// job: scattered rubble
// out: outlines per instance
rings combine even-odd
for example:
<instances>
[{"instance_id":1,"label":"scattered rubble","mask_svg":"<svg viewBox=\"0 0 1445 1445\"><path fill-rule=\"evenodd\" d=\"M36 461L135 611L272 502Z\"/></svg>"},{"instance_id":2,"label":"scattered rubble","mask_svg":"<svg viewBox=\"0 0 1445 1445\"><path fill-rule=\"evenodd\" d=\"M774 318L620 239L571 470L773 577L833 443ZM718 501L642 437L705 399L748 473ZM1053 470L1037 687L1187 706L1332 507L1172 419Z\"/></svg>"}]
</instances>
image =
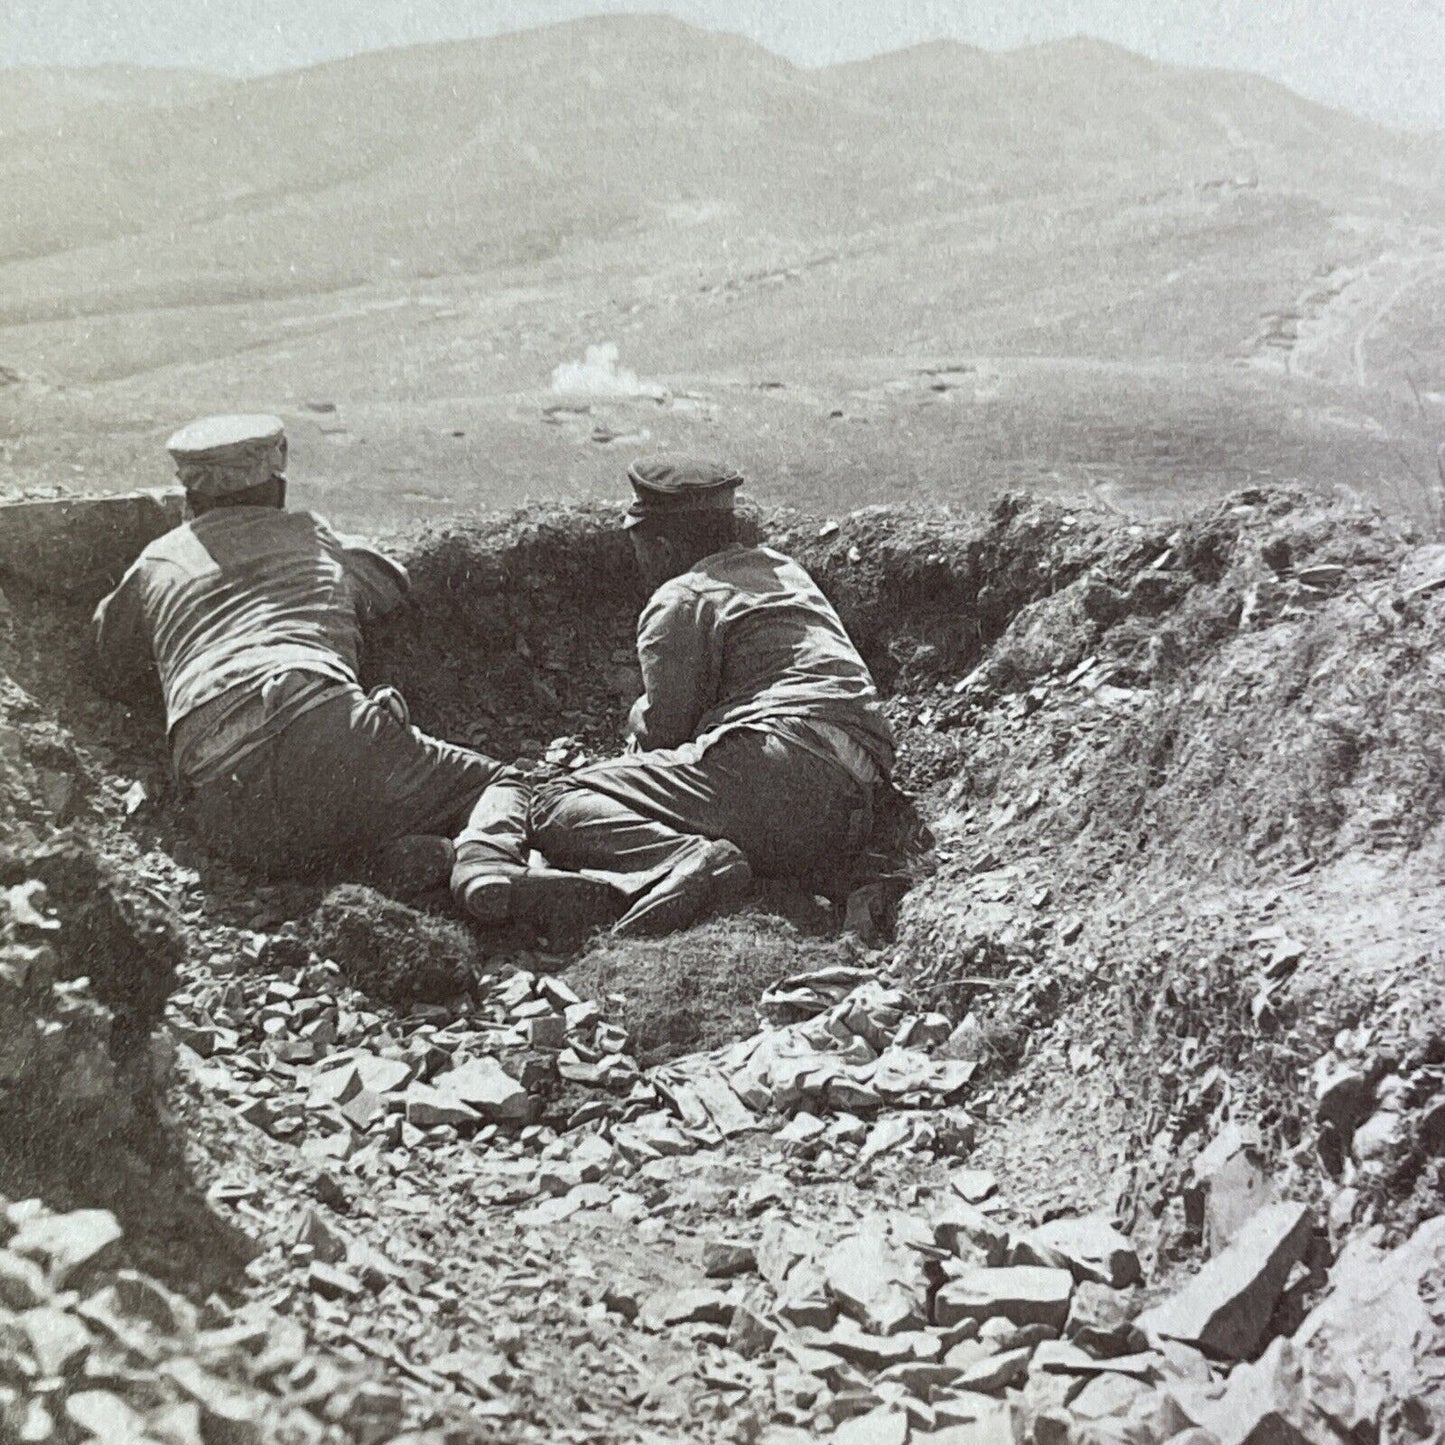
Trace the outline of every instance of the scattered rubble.
<instances>
[{"instance_id":1,"label":"scattered rubble","mask_svg":"<svg viewBox=\"0 0 1445 1445\"><path fill-rule=\"evenodd\" d=\"M587 1231L586 1218L625 1221L640 1234L695 1201L731 1222L728 1233L702 1241L692 1272L648 1290L603 1280L593 1298L620 1327L726 1354L744 1398L764 1390L771 1370L773 1428L882 1429L907 1442L1008 1430L1017 1418L1036 1440L1112 1438L1111 1429L1159 1441L1235 1408L1217 1401L1260 1392L1245 1374L1236 1386L1218 1362L1253 1357L1266 1334L1274 1302L1311 1239L1312 1216L1296 1204L1263 1207L1179 1294L1140 1314L1141 1259L1129 1239L1097 1215L1021 1223L999 1198L996 1181L942 1149L931 1122L968 1099L972 1070L929 1055L948 1034L919 1028L909 997L864 968L798 975L769 990L753 1037L643 1073L630 1061L603 1008L589 1007L560 979L520 971L486 986L478 1000L420 1007L384 1023L324 960L311 959L293 973L233 980L209 1005L209 1025L236 1038L192 1065L219 1085L221 1066L264 1080L264 1111L245 1116L282 1143L357 1181L409 1170L414 1156L459 1175L490 1210L511 1210L517 1229ZM298 1222L288 1254L300 1294L328 1309L359 1309L377 1288L385 1299L415 1266L374 1253L313 1207ZM851 1179L852 1210L793 1224L764 1166L768 1157L819 1178ZM740 1176L753 1182L711 1193L703 1160L747 1139L764 1140L764 1154ZM891 1178L930 1178L916 1209L868 1210L860 1187L880 1168ZM328 1017L339 1025L314 1061L283 1065L293 1021ZM869 1083L888 1062L871 1125L850 1111L834 1112L837 1080ZM622 1079L563 1080L558 1060L598 1063L614 1048ZM535 1049L531 1025L546 1017L561 1021L550 1051ZM869 1153L877 1129L902 1121L930 1127L892 1131L892 1145ZM470 1377L421 1353L411 1358L426 1375ZM918 1148L936 1161L920 1176Z\"/></svg>"},{"instance_id":2,"label":"scattered rubble","mask_svg":"<svg viewBox=\"0 0 1445 1445\"><path fill-rule=\"evenodd\" d=\"M424 1420L419 1401L410 1401L374 1367L368 1370L311 1346L295 1325L254 1303L233 1310L215 1297L199 1308L155 1281L122 1266L123 1232L112 1214L96 1209L53 1215L36 1200L5 1203L0 1231L0 1301L0 1420L6 1438L37 1445L60 1440L132 1441L357 1441L389 1440L409 1419Z\"/></svg>"}]
</instances>

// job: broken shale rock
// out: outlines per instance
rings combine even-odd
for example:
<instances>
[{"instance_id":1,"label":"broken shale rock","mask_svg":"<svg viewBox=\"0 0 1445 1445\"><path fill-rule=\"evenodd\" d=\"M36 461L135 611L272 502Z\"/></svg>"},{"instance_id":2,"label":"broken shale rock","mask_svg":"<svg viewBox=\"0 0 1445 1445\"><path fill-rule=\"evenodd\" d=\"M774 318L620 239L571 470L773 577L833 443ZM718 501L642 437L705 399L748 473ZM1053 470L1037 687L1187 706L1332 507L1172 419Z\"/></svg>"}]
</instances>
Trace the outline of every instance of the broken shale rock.
<instances>
[{"instance_id":1,"label":"broken shale rock","mask_svg":"<svg viewBox=\"0 0 1445 1445\"><path fill-rule=\"evenodd\" d=\"M821 1263L828 1290L842 1311L872 1333L887 1336L923 1326L927 1316L928 1281L916 1254L891 1238L883 1221L878 1221L849 1236L829 1250Z\"/></svg>"},{"instance_id":2,"label":"broken shale rock","mask_svg":"<svg viewBox=\"0 0 1445 1445\"><path fill-rule=\"evenodd\" d=\"M481 1116L471 1107L443 1091L415 1081L408 1086L405 1096L406 1121L423 1130L448 1125L456 1127L472 1126L480 1122Z\"/></svg>"},{"instance_id":3,"label":"broken shale rock","mask_svg":"<svg viewBox=\"0 0 1445 1445\"><path fill-rule=\"evenodd\" d=\"M739 1306L734 1313L728 1329L727 1347L746 1359L755 1359L767 1353L778 1337L778 1326L748 1306Z\"/></svg>"},{"instance_id":4,"label":"broken shale rock","mask_svg":"<svg viewBox=\"0 0 1445 1445\"><path fill-rule=\"evenodd\" d=\"M944 1201L931 1212L930 1219L937 1245L966 1261L981 1263L993 1267L1002 1266L1008 1257L1010 1232L1008 1227L972 1204L956 1197Z\"/></svg>"},{"instance_id":5,"label":"broken shale rock","mask_svg":"<svg viewBox=\"0 0 1445 1445\"><path fill-rule=\"evenodd\" d=\"M868 1413L843 1422L833 1432L831 1438L835 1445L906 1445L910 1437L910 1425L908 1416L903 1410L888 1406L881 1406Z\"/></svg>"},{"instance_id":6,"label":"broken shale rock","mask_svg":"<svg viewBox=\"0 0 1445 1445\"><path fill-rule=\"evenodd\" d=\"M312 1351L302 1328L254 1303L233 1314L215 1297L204 1307L213 1327L200 1331L198 1308L140 1272L113 1268L124 1238L111 1215L101 1209L52 1214L36 1199L6 1208L0 1234L14 1227L7 1247L0 1250L0 1279L7 1281L5 1322L0 1329L0 1437L17 1445L68 1445L73 1442L177 1442L182 1445L273 1445L277 1442L343 1439L359 1442L394 1438L402 1423L396 1411L382 1434L350 1427L343 1436L327 1433L326 1420L360 1421L349 1412L356 1398L396 1394L354 1367Z\"/></svg>"},{"instance_id":7,"label":"broken shale rock","mask_svg":"<svg viewBox=\"0 0 1445 1445\"><path fill-rule=\"evenodd\" d=\"M114 1215L105 1210L87 1209L65 1214L49 1215L32 1220L21 1226L8 1242L7 1248L12 1253L40 1264L47 1270L51 1284L58 1289L84 1270L105 1267L117 1257L123 1232Z\"/></svg>"},{"instance_id":8,"label":"broken shale rock","mask_svg":"<svg viewBox=\"0 0 1445 1445\"><path fill-rule=\"evenodd\" d=\"M1141 1308L1139 1289L1117 1290L1090 1280L1079 1285L1075 1291L1064 1330L1065 1337L1097 1358L1109 1358L1131 1354L1143 1347L1145 1340L1135 1323Z\"/></svg>"},{"instance_id":9,"label":"broken shale rock","mask_svg":"<svg viewBox=\"0 0 1445 1445\"><path fill-rule=\"evenodd\" d=\"M1137 1283L1141 1277L1140 1260L1132 1244L1102 1215L1060 1218L1037 1227L1015 1241L1011 1254L1011 1262L1069 1269L1078 1282L1092 1281L1118 1290Z\"/></svg>"},{"instance_id":10,"label":"broken shale rock","mask_svg":"<svg viewBox=\"0 0 1445 1445\"><path fill-rule=\"evenodd\" d=\"M1237 1123L1229 1123L1219 1132L1193 1162L1189 1185L1183 1196L1186 1227L1193 1236L1202 1238L1208 1255L1219 1255L1257 1210L1275 1201L1275 1194L1256 1134Z\"/></svg>"},{"instance_id":11,"label":"broken shale rock","mask_svg":"<svg viewBox=\"0 0 1445 1445\"><path fill-rule=\"evenodd\" d=\"M1218 1445L1260 1445L1260 1441L1281 1445L1328 1445L1335 1437L1327 1417L1316 1409L1307 1390L1304 1361L1292 1340L1277 1337L1257 1362L1238 1366L1217 1398L1210 1398L1204 1391L1175 1391L1184 1413Z\"/></svg>"},{"instance_id":12,"label":"broken shale rock","mask_svg":"<svg viewBox=\"0 0 1445 1445\"><path fill-rule=\"evenodd\" d=\"M705 1241L703 1253L704 1273L710 1278L729 1278L757 1272L758 1264L756 1251L752 1245L741 1241L720 1239Z\"/></svg>"},{"instance_id":13,"label":"broken shale rock","mask_svg":"<svg viewBox=\"0 0 1445 1445\"><path fill-rule=\"evenodd\" d=\"M1238 1360L1251 1357L1266 1339L1271 1315L1294 1265L1302 1259L1311 1238L1314 1221L1305 1205L1283 1203L1263 1208L1247 1222L1224 1252L1209 1261L1179 1293L1138 1318L1138 1327L1147 1337L1178 1340L1225 1358Z\"/></svg>"},{"instance_id":14,"label":"broken shale rock","mask_svg":"<svg viewBox=\"0 0 1445 1445\"><path fill-rule=\"evenodd\" d=\"M0 1250L0 1306L16 1311L28 1310L42 1305L49 1297L50 1292L45 1270L32 1259L23 1258L8 1250Z\"/></svg>"},{"instance_id":15,"label":"broken shale rock","mask_svg":"<svg viewBox=\"0 0 1445 1445\"><path fill-rule=\"evenodd\" d=\"M468 1059L436 1077L435 1084L438 1093L463 1105L483 1118L497 1122L528 1123L536 1114L536 1102L518 1080L511 1076L493 1056Z\"/></svg>"},{"instance_id":16,"label":"broken shale rock","mask_svg":"<svg viewBox=\"0 0 1445 1445\"><path fill-rule=\"evenodd\" d=\"M1409 1240L1385 1255L1363 1243L1348 1248L1331 1273L1331 1290L1290 1339L1275 1339L1256 1363L1239 1365L1222 1386L1175 1387L1175 1394L1190 1420L1224 1445L1252 1445L1278 1441L1293 1445L1332 1445L1341 1440L1434 1440L1445 1438L1445 1316L1441 1313L1439 1289L1445 1277L1445 1217L1423 1224Z\"/></svg>"},{"instance_id":17,"label":"broken shale rock","mask_svg":"<svg viewBox=\"0 0 1445 1445\"><path fill-rule=\"evenodd\" d=\"M985 1321L1000 1317L1016 1325L1042 1324L1061 1332L1067 1319L1074 1283L1070 1271L1036 1266L1011 1266L996 1268L964 1264L938 1292L934 1305L934 1323L945 1328L967 1320Z\"/></svg>"},{"instance_id":18,"label":"broken shale rock","mask_svg":"<svg viewBox=\"0 0 1445 1445\"><path fill-rule=\"evenodd\" d=\"M1331 1292L1306 1319L1294 1337L1305 1356L1322 1410L1345 1432L1358 1436L1399 1415L1426 1426L1424 1437L1445 1435L1445 1324L1440 1293L1445 1277L1445 1218L1438 1217L1423 1224L1409 1240L1383 1257L1364 1246L1346 1252L1331 1273ZM1348 1381L1348 1393L1331 1394L1326 1381L1336 1372Z\"/></svg>"},{"instance_id":19,"label":"broken shale rock","mask_svg":"<svg viewBox=\"0 0 1445 1445\"><path fill-rule=\"evenodd\" d=\"M731 1323L737 1304L732 1298L718 1289L692 1288L664 1292L650 1298L642 1305L638 1318L644 1326L658 1330L677 1325L694 1323L719 1326L726 1329Z\"/></svg>"}]
</instances>

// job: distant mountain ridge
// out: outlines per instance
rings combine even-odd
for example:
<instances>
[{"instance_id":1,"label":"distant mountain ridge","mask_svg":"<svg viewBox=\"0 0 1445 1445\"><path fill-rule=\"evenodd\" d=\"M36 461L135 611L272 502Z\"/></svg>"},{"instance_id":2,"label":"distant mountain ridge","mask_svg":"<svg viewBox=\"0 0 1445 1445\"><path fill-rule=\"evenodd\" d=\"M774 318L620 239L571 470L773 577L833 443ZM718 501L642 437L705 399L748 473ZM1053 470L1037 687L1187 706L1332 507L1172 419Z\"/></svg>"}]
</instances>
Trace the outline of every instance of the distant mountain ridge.
<instances>
[{"instance_id":1,"label":"distant mountain ridge","mask_svg":"<svg viewBox=\"0 0 1445 1445\"><path fill-rule=\"evenodd\" d=\"M46 306L84 286L91 298L160 300L169 292L216 299L538 262L599 241L688 253L703 243L687 216L707 216L725 234L788 245L946 217L970 206L1057 195L1179 187L1243 178L1324 197L1435 194L1443 148L1318 106L1258 77L1170 68L1099 41L1070 41L997 54L945 42L821 70L801 70L749 41L656 16L608 16L493 37L375 52L291 72L204 88L177 103L70 108L64 124L0 135L0 184L10 203L0 234L0 268L9 262L10 290ZM16 72L0 72L0 117L15 109Z\"/></svg>"},{"instance_id":2,"label":"distant mountain ridge","mask_svg":"<svg viewBox=\"0 0 1445 1445\"><path fill-rule=\"evenodd\" d=\"M77 111L100 105L174 106L188 104L220 92L236 82L208 72L184 68L107 64L85 67L24 66L0 69L0 138L34 127L53 127Z\"/></svg>"}]
</instances>

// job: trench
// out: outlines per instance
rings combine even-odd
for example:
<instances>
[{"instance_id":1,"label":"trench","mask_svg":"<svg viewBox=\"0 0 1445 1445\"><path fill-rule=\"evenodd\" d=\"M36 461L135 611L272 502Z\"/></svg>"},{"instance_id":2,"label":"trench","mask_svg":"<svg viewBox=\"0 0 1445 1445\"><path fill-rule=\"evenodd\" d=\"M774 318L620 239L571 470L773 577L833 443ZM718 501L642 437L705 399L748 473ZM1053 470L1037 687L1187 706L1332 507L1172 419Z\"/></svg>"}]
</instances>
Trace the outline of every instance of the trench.
<instances>
[{"instance_id":1,"label":"trench","mask_svg":"<svg viewBox=\"0 0 1445 1445\"><path fill-rule=\"evenodd\" d=\"M277 1304L350 1360L385 1361L430 1423L511 1398L518 1440L586 1426L603 1440L630 1439L644 1379L698 1367L692 1351L721 1345L704 1315L640 1336L629 1327L645 1294L694 1292L707 1275L696 1244L778 1215L820 1239L883 1208L921 1206L996 1173L1021 1217L1119 1206L1167 1265L1181 1246L1164 1199L1209 1121L1193 1083L1218 1056L1243 1095L1267 1096L1292 1149L1305 1128L1289 1084L1301 1038L1323 1050L1359 996L1344 989L1278 1047L1247 1032L1250 970L1220 952L1206 970L1157 976L1161 939L1177 947L1199 880L1145 901L1140 823L1190 765L1188 741L1151 751L1127 710L1206 660L1237 625L1238 524L1227 508L1177 533L1008 497L986 518L869 509L831 522L785 514L764 519L770 539L803 562L835 604L879 681L903 745L898 779L946 842L924 865L899 869L900 893L870 939L844 932L841 911L779 896L661 943L620 947L603 940L565 957L530 939L485 944L445 913L332 891L333 878L259 883L204 855L166 783L159 709L100 697L86 658L91 592L1 567L0 814L9 829L0 888L50 874L65 967L122 1026L90 1013L85 1056L129 1109L65 1115L68 1058L35 1077L0 1132L0 1190L74 1205L102 1203L123 1219L134 1262L197 1299L219 1289L242 1307ZM410 601L366 638L364 681L398 685L421 727L503 758L546 764L609 754L638 685L631 636L641 598L614 508L580 505L435 526L390 540L414 580ZM889 1147L866 1152L900 1114L868 1114L857 1137L809 1135L796 1099L790 1122L620 1173L611 1189L633 1215L588 1209L586 1229L552 1206L595 1184L571 1173L575 1141L619 1137L634 1120L625 1089L544 1069L507 991L535 1018L554 979L575 983L652 1078L741 1044L756 1027L755 1007L781 978L879 976L858 1028L887 1031L901 1005L952 1031L980 1073L964 1102L913 1119ZM483 1124L358 1124L359 1153L332 1157L298 1080L349 1037L428 1071L449 1048L493 1048L530 1092L526 1116ZM369 1292L355 1309L308 1296L305 1269L333 1226L360 1242ZM469 1340L501 1363L482 1387L430 1369ZM1331 521L1312 546L1351 541L1362 569L1392 565L1367 528ZM726 1439L728 1391L702 1370L709 1438ZM1142 1133L1164 1116L1181 1134L1152 1175L1136 1162L1160 1144ZM176 1061L135 1048L164 1016ZM1108 643L1107 690L1124 713L1099 712L1097 653ZM1123 1194L1105 1166L1116 1147L1134 1172ZM426 975L429 989L386 997L396 978ZM408 1280L387 1273L366 1250L395 1253ZM1262 521L1301 531L1284 502ZM315 1046L314 1024L352 1031ZM155 899L169 911L175 934L155 926ZM463 998L469 973L495 981ZM428 1288L441 1316L414 1305ZM1201 930L1199 950L1229 943ZM797 1420L823 1404L789 1404Z\"/></svg>"},{"instance_id":2,"label":"trench","mask_svg":"<svg viewBox=\"0 0 1445 1445\"><path fill-rule=\"evenodd\" d=\"M181 954L192 963L206 947L233 946L247 932L286 936L271 956L283 960L312 922L331 879L273 883L245 878L197 847L166 773L162 714L156 698L108 699L95 690L89 650L90 609L145 539L102 513L93 521L57 508L52 529L41 538L42 569L0 561L5 608L0 629L0 667L22 692L3 710L13 746L29 765L30 793L9 776L7 875L50 874L58 901L83 893L62 867L65 854L96 856L119 897L138 899L141 914L159 897L172 908ZM391 539L387 547L408 566L414 587L404 609L367 632L362 680L399 686L419 726L508 760L609 755L639 684L632 637L642 596L615 508L586 504L436 526ZM1027 575L1007 548L986 556L975 519L877 512L829 524L790 515L767 518L769 538L804 561L831 597L888 695L928 678L965 673L1007 619L1008 578ZM645 1009L643 1055L653 1061L723 1036L750 1013L751 999L797 959L837 962L842 915L784 893L765 900L733 990L700 1007L696 999L662 996ZM132 1183L103 1193L139 1224L156 1215L155 1200L132 1179L149 1159L168 1190L193 1195L147 1097L148 1077L138 1068L129 1077L141 1118L129 1120L107 1165L85 1146L52 1158L32 1148L51 1123L43 1108L17 1135L10 1162L36 1156L38 1170L11 1169L11 1192L48 1189L77 1199L106 1171ZM68 973L97 976L103 1003L130 1020L114 1031L112 1050L122 1055L158 1024L182 963L131 945L123 931L96 939ZM457 937L453 921L410 910L387 925L367 902L359 923L420 968L494 970L508 961ZM592 983L616 982L618 958L604 949L588 975ZM170 1219L161 1234L205 1239L207 1231ZM686 979L673 967L667 986L687 995ZM195 1261L167 1271L182 1286ZM59 837L59 862L38 863ZM161 1241L148 1256L155 1265L171 1246ZM424 935L415 949L400 934Z\"/></svg>"}]
</instances>

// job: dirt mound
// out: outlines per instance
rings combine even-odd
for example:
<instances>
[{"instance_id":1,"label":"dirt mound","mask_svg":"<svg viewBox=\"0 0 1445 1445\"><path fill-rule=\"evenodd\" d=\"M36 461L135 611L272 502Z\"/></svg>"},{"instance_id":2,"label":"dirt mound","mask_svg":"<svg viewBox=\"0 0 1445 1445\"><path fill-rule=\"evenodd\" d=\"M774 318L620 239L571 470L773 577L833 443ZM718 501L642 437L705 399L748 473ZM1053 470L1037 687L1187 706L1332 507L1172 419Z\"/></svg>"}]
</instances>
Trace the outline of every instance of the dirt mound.
<instances>
[{"instance_id":1,"label":"dirt mound","mask_svg":"<svg viewBox=\"0 0 1445 1445\"><path fill-rule=\"evenodd\" d=\"M480 948L471 932L456 920L411 908L362 885L344 884L328 891L291 950L302 955L294 961L304 964L308 951L337 964L348 984L369 996L404 1008L414 1003L440 1003L475 994L481 970ZM272 955L279 961L287 943L283 939Z\"/></svg>"},{"instance_id":2,"label":"dirt mound","mask_svg":"<svg viewBox=\"0 0 1445 1445\"><path fill-rule=\"evenodd\" d=\"M514 738L537 745L556 732L576 731L610 745L638 686L632 637L642 597L616 506L588 504L524 509L507 517L420 529L395 544L414 581L409 604L369 636L368 672L399 685L425 723L453 737ZM761 532L805 564L837 607L884 688L898 692L968 671L1027 605L1055 594L1089 570L1124 571L1163 550L1165 533L1129 526L1118 516L1080 512L1021 496L1003 497L986 519L939 509L865 509L824 527L784 510L761 519Z\"/></svg>"},{"instance_id":3,"label":"dirt mound","mask_svg":"<svg viewBox=\"0 0 1445 1445\"><path fill-rule=\"evenodd\" d=\"M1445 966L1429 932L1445 901L1433 876L1441 848L1439 663L1445 559L1438 548L1411 545L1379 518L1276 492L1242 494L1172 530L1116 525L1093 561L1047 595L1024 605L967 680L944 680L906 697L905 768L928 789L940 867L903 902L898 959L908 980L966 1025L976 1058L1022 1071L1010 1083L1022 1121L1059 1110L1059 1140L1132 1208L1155 1213L1166 1238L1185 1229L1173 1215L1195 1154L1229 1121L1260 1131L1269 1158L1305 1193L1352 1191L1342 1207L1405 1225L1441 1203L1432 1149L1419 1143L1423 1120L1395 1100L1435 1098ZM1401 1081L1368 1096L1366 1113L1391 1116L1353 1154L1318 1110L1311 1071L1330 1062ZM1066 512L1031 507L1041 562L1078 529ZM1120 1151L1092 1149L1077 1134L1079 1100L1130 1140Z\"/></svg>"},{"instance_id":4,"label":"dirt mound","mask_svg":"<svg viewBox=\"0 0 1445 1445\"><path fill-rule=\"evenodd\" d=\"M112 1045L118 1055L142 1046L158 1022L184 955L185 940L173 907L134 871L102 856L86 836L83 820L93 819L103 787L103 769L77 745L75 737L41 702L0 670L0 822L8 836L0 851L0 889L39 883L44 889L45 906L53 911L56 930L50 939L57 976L66 980L86 979L96 999L113 1013ZM9 665L14 639L0 632L0 667Z\"/></svg>"},{"instance_id":5,"label":"dirt mound","mask_svg":"<svg viewBox=\"0 0 1445 1445\"><path fill-rule=\"evenodd\" d=\"M413 578L412 594L405 607L369 635L365 667L370 677L399 685L421 725L509 760L518 755L540 760L552 738L580 736L612 751L621 720L640 687L633 648L634 623L642 598L626 539L617 527L619 511L607 506L528 508L509 517L421 529L396 545Z\"/></svg>"},{"instance_id":6,"label":"dirt mound","mask_svg":"<svg viewBox=\"0 0 1445 1445\"><path fill-rule=\"evenodd\" d=\"M185 942L175 912L166 901L130 880L73 837L21 853L0 853L0 886L16 886L35 879L44 885L46 905L56 908L64 921L54 943L59 978L88 980L95 995L114 1014L113 1046L119 1054L142 1047L159 1021L184 956Z\"/></svg>"},{"instance_id":7,"label":"dirt mound","mask_svg":"<svg viewBox=\"0 0 1445 1445\"><path fill-rule=\"evenodd\" d=\"M55 825L66 823L93 790L94 782L77 754L72 739L41 706L40 702L4 673L0 671L0 819L12 841L35 843Z\"/></svg>"},{"instance_id":8,"label":"dirt mound","mask_svg":"<svg viewBox=\"0 0 1445 1445\"><path fill-rule=\"evenodd\" d=\"M0 862L0 1084L6 1103L0 1122L0 1192L21 1199L43 1198L59 1208L102 1206L118 1215L131 1235L127 1256L177 1287L201 1296L235 1277L249 1257L246 1240L210 1213L156 1105L166 1085L168 1050L152 1042L184 955L173 911L125 879L121 871L72 839L40 849L8 852Z\"/></svg>"},{"instance_id":9,"label":"dirt mound","mask_svg":"<svg viewBox=\"0 0 1445 1445\"><path fill-rule=\"evenodd\" d=\"M86 980L65 981L61 976L60 947L49 942L70 932L68 916L56 916L44 885L37 879L10 883L0 893L0 1076L8 1098L2 1125L12 1147L20 1151L62 1129L61 1137L81 1136L93 1141L129 1122L131 1101L121 1084L111 1051L112 1017Z\"/></svg>"}]
</instances>

